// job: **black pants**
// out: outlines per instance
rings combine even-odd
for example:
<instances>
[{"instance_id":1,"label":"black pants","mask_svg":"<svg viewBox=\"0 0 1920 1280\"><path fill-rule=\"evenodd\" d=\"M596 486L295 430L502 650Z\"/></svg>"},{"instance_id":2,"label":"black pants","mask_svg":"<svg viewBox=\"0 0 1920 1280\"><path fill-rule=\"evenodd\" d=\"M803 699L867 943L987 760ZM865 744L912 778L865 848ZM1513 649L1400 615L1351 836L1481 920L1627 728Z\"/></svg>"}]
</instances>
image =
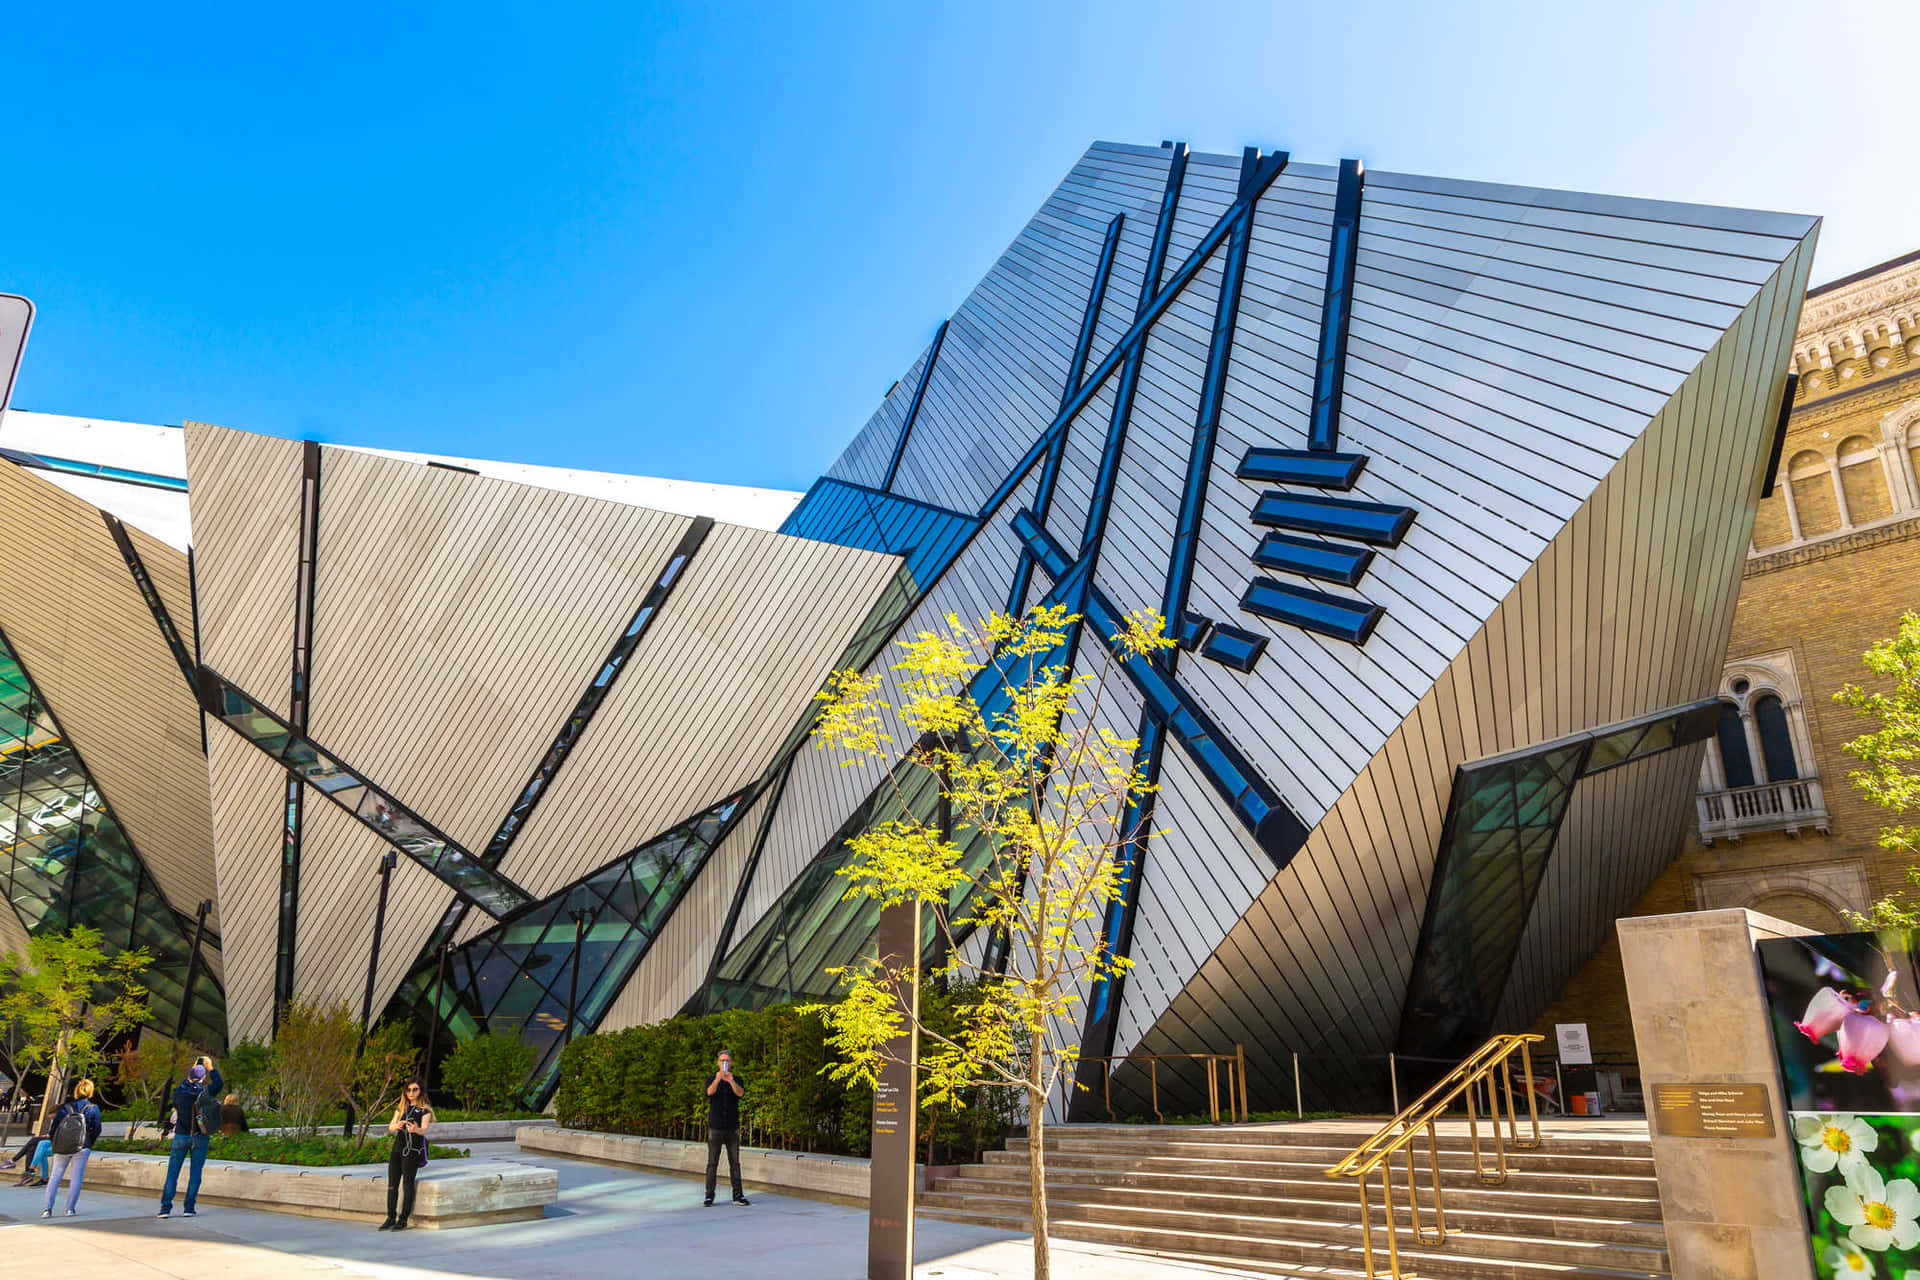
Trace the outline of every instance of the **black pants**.
<instances>
[{"instance_id":1,"label":"black pants","mask_svg":"<svg viewBox=\"0 0 1920 1280\"><path fill-rule=\"evenodd\" d=\"M416 1189L416 1177L421 1161L417 1154L408 1154L402 1144L396 1141L393 1145L388 1164L387 1218L391 1221L396 1219L396 1199L399 1203L398 1220L404 1221L409 1218L414 1205Z\"/></svg>"},{"instance_id":2,"label":"black pants","mask_svg":"<svg viewBox=\"0 0 1920 1280\"><path fill-rule=\"evenodd\" d=\"M738 1129L710 1129L706 1172L705 1193L707 1199L713 1198L716 1183L719 1156L723 1146L728 1156L734 1198L738 1199L743 1197L739 1151Z\"/></svg>"}]
</instances>

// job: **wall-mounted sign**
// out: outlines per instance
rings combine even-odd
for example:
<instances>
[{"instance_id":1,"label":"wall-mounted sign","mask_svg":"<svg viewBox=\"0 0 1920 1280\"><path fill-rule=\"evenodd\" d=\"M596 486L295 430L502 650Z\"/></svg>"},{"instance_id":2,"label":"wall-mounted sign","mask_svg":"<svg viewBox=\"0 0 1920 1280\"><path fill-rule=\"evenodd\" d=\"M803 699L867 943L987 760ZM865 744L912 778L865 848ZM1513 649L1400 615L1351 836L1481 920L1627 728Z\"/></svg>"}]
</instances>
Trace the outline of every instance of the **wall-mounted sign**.
<instances>
[{"instance_id":1,"label":"wall-mounted sign","mask_svg":"<svg viewBox=\"0 0 1920 1280\"><path fill-rule=\"evenodd\" d=\"M27 298L16 295L0 293L0 412L7 408L35 310Z\"/></svg>"},{"instance_id":2,"label":"wall-mounted sign","mask_svg":"<svg viewBox=\"0 0 1920 1280\"><path fill-rule=\"evenodd\" d=\"M1655 1084L1652 1089L1654 1131L1660 1137L1719 1138L1772 1138L1776 1131L1771 1100L1764 1084Z\"/></svg>"},{"instance_id":3,"label":"wall-mounted sign","mask_svg":"<svg viewBox=\"0 0 1920 1280\"><path fill-rule=\"evenodd\" d=\"M1573 1065L1592 1065L1593 1057L1587 1024L1556 1024L1556 1038L1559 1062L1564 1066Z\"/></svg>"}]
</instances>

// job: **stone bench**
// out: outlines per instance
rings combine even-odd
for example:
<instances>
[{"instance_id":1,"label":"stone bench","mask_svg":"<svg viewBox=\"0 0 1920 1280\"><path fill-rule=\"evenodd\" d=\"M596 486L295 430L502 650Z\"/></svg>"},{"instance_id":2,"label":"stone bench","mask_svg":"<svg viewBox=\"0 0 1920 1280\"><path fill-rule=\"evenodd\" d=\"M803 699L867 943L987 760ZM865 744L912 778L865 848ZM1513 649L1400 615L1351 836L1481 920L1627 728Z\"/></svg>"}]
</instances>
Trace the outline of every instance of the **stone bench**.
<instances>
[{"instance_id":1,"label":"stone bench","mask_svg":"<svg viewBox=\"0 0 1920 1280\"><path fill-rule=\"evenodd\" d=\"M387 1182L384 1164L313 1168L209 1159L204 1166L198 1202L275 1212L377 1223L385 1219ZM419 1174L411 1226L444 1229L541 1218L558 1197L558 1176L554 1170L506 1162L459 1159L432 1162ZM157 1203L169 1160L166 1156L95 1151L85 1170L85 1189L151 1196ZM182 1167L178 1199L183 1198L188 1169Z\"/></svg>"},{"instance_id":2,"label":"stone bench","mask_svg":"<svg viewBox=\"0 0 1920 1280\"><path fill-rule=\"evenodd\" d=\"M515 1140L521 1150L670 1174L704 1180L707 1154L706 1142L643 1137L547 1126L521 1128ZM740 1155L743 1182L759 1188L864 1207L870 1198L871 1162L859 1157L806 1153L741 1146ZM727 1158L721 1154L717 1190L725 1194L728 1184ZM916 1165L916 1179L925 1186L926 1166ZM952 1171L943 1165L932 1170L936 1177Z\"/></svg>"}]
</instances>

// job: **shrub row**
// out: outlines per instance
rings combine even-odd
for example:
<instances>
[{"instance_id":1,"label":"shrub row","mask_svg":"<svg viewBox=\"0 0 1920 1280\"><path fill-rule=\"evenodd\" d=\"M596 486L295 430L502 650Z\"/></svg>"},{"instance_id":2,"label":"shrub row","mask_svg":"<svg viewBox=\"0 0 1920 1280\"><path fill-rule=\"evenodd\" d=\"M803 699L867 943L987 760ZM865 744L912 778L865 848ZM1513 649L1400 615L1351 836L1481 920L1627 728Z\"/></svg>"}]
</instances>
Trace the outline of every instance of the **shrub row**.
<instances>
[{"instance_id":1,"label":"shrub row","mask_svg":"<svg viewBox=\"0 0 1920 1280\"><path fill-rule=\"evenodd\" d=\"M821 1020L786 1004L755 1010L735 1010L577 1037L564 1052L555 1104L559 1123L568 1127L668 1138L704 1138L707 1109L705 1090L719 1049L729 1049L746 1092L741 1103L742 1141L747 1144L790 1150L865 1156L870 1153L872 1093L866 1085L837 1083L824 1072L834 1057ZM962 1096L963 1105L921 1106L918 1124L922 1156L936 1163L969 1162L1004 1143L1015 1121L1017 1098L1008 1088L975 1087ZM932 1020L951 1008L951 998L931 987L922 996L922 1011Z\"/></svg>"}]
</instances>

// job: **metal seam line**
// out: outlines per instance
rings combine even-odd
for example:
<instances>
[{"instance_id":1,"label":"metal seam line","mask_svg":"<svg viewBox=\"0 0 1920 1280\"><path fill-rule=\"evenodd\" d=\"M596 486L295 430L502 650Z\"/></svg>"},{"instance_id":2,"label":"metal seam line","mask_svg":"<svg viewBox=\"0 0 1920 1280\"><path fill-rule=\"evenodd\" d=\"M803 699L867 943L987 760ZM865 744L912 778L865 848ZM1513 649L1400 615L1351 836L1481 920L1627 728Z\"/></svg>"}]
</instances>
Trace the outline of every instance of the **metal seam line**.
<instances>
[{"instance_id":1,"label":"metal seam line","mask_svg":"<svg viewBox=\"0 0 1920 1280\"><path fill-rule=\"evenodd\" d=\"M152 616L163 639L191 689L196 689L195 666L175 625L147 570L143 560L121 521L113 515L103 510L100 514Z\"/></svg>"},{"instance_id":2,"label":"metal seam line","mask_svg":"<svg viewBox=\"0 0 1920 1280\"><path fill-rule=\"evenodd\" d=\"M979 513L984 519L1007 500L1030 469L1118 368L1135 348L1144 342L1152 326L1195 277L1206 261L1232 231L1243 211L1254 203L1284 168L1284 156L1261 162L1247 190L1243 190L1187 258L1088 378L1070 401L1013 466L999 487L986 500Z\"/></svg>"},{"instance_id":3,"label":"metal seam line","mask_svg":"<svg viewBox=\"0 0 1920 1280\"><path fill-rule=\"evenodd\" d=\"M1188 471L1176 523L1163 600L1162 617L1176 620L1186 608L1207 497L1252 232L1254 203L1248 202L1236 220L1228 240L1196 418ZM1154 811L1152 792L1130 799L1123 816L1119 897L1107 905L1102 931L1109 956L1129 956L1147 842ZM1088 998L1082 1054L1106 1058L1111 1052L1125 975L1118 974L1096 983ZM1151 786L1158 783L1165 742L1164 726L1143 710L1134 762ZM1246 148L1241 161L1240 189L1244 193L1263 164L1285 167L1290 155L1280 151L1264 162L1257 148ZM1178 649L1163 654L1162 663L1170 676L1177 667Z\"/></svg>"},{"instance_id":4,"label":"metal seam line","mask_svg":"<svg viewBox=\"0 0 1920 1280\"><path fill-rule=\"evenodd\" d=\"M881 487L882 492L891 491L935 365L938 359L950 321L943 321L937 330L896 441L894 450Z\"/></svg>"},{"instance_id":5,"label":"metal seam line","mask_svg":"<svg viewBox=\"0 0 1920 1280\"><path fill-rule=\"evenodd\" d=\"M1116 214L1110 221L1091 286L1074 352L1069 364L1060 402L1063 407L1078 389L1102 307L1125 214ZM1034 511L1043 523L1047 520L1067 441L1067 433L1062 433L1049 448L1036 493ZM1023 613L1033 567L1032 558L1023 549L1016 567L1013 584L1009 593L1008 614L1017 616ZM1144 297L1151 297L1152 288L1143 288Z\"/></svg>"},{"instance_id":6,"label":"metal seam line","mask_svg":"<svg viewBox=\"0 0 1920 1280\"><path fill-rule=\"evenodd\" d=\"M651 587L575 705L479 857L482 865L497 868L544 796L641 642L715 524L709 517L694 517Z\"/></svg>"},{"instance_id":7,"label":"metal seam line","mask_svg":"<svg viewBox=\"0 0 1920 1280\"><path fill-rule=\"evenodd\" d=\"M136 486L162 489L175 492L186 492L188 485L187 479L32 453L8 448L0 448L0 458L26 468L97 479Z\"/></svg>"},{"instance_id":8,"label":"metal seam line","mask_svg":"<svg viewBox=\"0 0 1920 1280\"><path fill-rule=\"evenodd\" d=\"M1330 245L1308 446L1312 451L1332 451L1337 447L1348 331L1357 251L1358 226L1363 184L1363 166L1358 159L1343 159L1340 163Z\"/></svg>"},{"instance_id":9,"label":"metal seam line","mask_svg":"<svg viewBox=\"0 0 1920 1280\"><path fill-rule=\"evenodd\" d=\"M307 725L310 694L312 625L317 586L317 548L322 458L319 443L305 440L302 445L301 502L297 549L295 613L288 716L296 733L304 735ZM286 774L283 816L281 877L274 996L274 1018L276 1026L294 997L297 935L304 820L304 791L298 774L290 769Z\"/></svg>"},{"instance_id":10,"label":"metal seam line","mask_svg":"<svg viewBox=\"0 0 1920 1280\"><path fill-rule=\"evenodd\" d=\"M503 918L535 902L534 896L497 871L481 866L474 855L331 752L297 731L284 719L204 663L199 667L201 703L208 712L368 828L491 916Z\"/></svg>"},{"instance_id":11,"label":"metal seam line","mask_svg":"<svg viewBox=\"0 0 1920 1280\"><path fill-rule=\"evenodd\" d=\"M769 806L760 823L721 928L718 932L715 948L701 990L708 990L716 980L733 938L744 904L762 855L797 756L797 751L786 757L769 801Z\"/></svg>"},{"instance_id":12,"label":"metal seam line","mask_svg":"<svg viewBox=\"0 0 1920 1280\"><path fill-rule=\"evenodd\" d=\"M1160 665L1143 658L1130 658L1119 664L1142 696L1150 715L1156 717L1182 746L1279 870L1285 868L1304 843L1310 829L1245 760L1194 699ZM1012 520L1017 535L1035 552L1038 565L1059 584L1083 575L1084 562L1071 561L1057 540L1040 527L1031 512L1021 509ZM1089 585L1084 590L1087 623L1103 634L1103 642L1111 646L1111 636L1120 629L1122 614L1100 590Z\"/></svg>"}]
</instances>

